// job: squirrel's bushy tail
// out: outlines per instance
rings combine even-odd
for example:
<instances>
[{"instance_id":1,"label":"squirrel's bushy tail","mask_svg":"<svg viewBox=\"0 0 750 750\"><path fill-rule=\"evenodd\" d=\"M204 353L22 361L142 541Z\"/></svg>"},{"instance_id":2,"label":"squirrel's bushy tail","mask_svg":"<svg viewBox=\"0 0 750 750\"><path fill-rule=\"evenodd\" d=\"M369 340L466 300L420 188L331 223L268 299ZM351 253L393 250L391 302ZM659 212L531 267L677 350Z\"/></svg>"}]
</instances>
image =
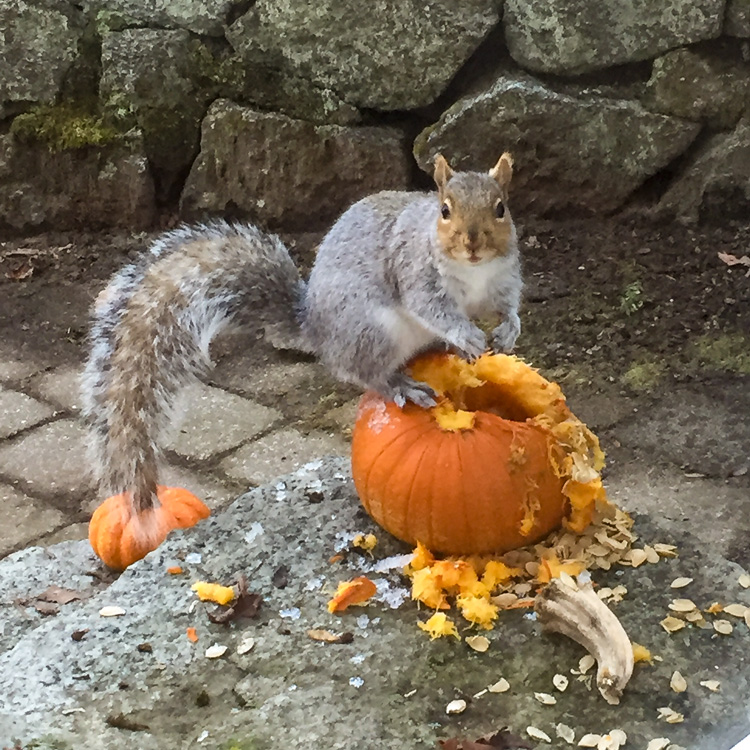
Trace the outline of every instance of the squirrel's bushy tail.
<instances>
[{"instance_id":1,"label":"squirrel's bushy tail","mask_svg":"<svg viewBox=\"0 0 750 750\"><path fill-rule=\"evenodd\" d=\"M210 365L208 349L212 338L229 324L263 324L290 339L299 336L299 320L304 302L305 286L281 239L250 226L221 222L181 228L162 236L140 259L114 276L94 305L90 354L83 377L83 412L92 429L92 459L102 490L110 494L129 493L134 510L138 512L157 506L156 492L160 454L159 441L169 421L175 396L182 386Z\"/></svg>"}]
</instances>

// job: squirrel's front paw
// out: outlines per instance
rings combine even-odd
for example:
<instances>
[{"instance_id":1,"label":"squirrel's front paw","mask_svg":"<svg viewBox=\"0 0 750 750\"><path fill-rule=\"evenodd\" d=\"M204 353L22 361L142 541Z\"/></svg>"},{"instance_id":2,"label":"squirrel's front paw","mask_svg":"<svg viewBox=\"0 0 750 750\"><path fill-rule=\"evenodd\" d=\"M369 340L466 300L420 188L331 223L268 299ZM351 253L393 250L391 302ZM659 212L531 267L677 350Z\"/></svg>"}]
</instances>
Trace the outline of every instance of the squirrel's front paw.
<instances>
[{"instance_id":1,"label":"squirrel's front paw","mask_svg":"<svg viewBox=\"0 0 750 750\"><path fill-rule=\"evenodd\" d=\"M396 373L389 379L387 388L382 394L386 399L394 401L396 405L403 408L408 400L423 408L429 408L433 406L437 403L437 398L436 394L430 386L425 383L417 381L410 377L402 373Z\"/></svg>"},{"instance_id":2,"label":"squirrel's front paw","mask_svg":"<svg viewBox=\"0 0 750 750\"><path fill-rule=\"evenodd\" d=\"M504 322L494 329L492 333L492 338L493 350L508 353L512 351L514 347L521 330L520 320L517 314L511 313L504 321Z\"/></svg>"},{"instance_id":3,"label":"squirrel's front paw","mask_svg":"<svg viewBox=\"0 0 750 750\"><path fill-rule=\"evenodd\" d=\"M469 361L476 359L484 353L487 349L486 337L482 330L472 324L461 331L460 335L453 338L450 342L459 356Z\"/></svg>"}]
</instances>

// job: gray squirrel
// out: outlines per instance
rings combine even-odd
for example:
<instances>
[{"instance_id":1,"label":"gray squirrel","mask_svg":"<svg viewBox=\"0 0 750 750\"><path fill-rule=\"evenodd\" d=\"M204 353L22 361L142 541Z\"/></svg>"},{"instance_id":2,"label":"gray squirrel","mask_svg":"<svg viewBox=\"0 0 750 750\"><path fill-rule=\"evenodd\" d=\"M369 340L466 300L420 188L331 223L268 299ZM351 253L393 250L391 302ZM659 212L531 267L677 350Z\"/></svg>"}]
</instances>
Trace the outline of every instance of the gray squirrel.
<instances>
[{"instance_id":1,"label":"gray squirrel","mask_svg":"<svg viewBox=\"0 0 750 750\"><path fill-rule=\"evenodd\" d=\"M139 260L116 274L94 303L90 353L83 377L83 413L91 428L93 461L102 489L111 494L128 493L134 514L159 506L156 496L161 438L169 423L176 392L210 366L209 344L224 328L250 323L263 325L270 342L315 353L337 378L377 392L402 407L408 400L426 408L435 404L435 392L403 371L403 366L419 351L442 344L470 360L487 350L484 332L470 321L472 316L499 312L503 321L492 331L492 349L510 352L521 329L518 314L522 283L516 232L507 204L513 162L506 152L489 172L453 172L441 154L436 158L434 176L439 194L385 191L360 200L343 213L321 242L309 281L305 284L281 240L250 225L219 221L176 229L161 236Z\"/></svg>"}]
</instances>

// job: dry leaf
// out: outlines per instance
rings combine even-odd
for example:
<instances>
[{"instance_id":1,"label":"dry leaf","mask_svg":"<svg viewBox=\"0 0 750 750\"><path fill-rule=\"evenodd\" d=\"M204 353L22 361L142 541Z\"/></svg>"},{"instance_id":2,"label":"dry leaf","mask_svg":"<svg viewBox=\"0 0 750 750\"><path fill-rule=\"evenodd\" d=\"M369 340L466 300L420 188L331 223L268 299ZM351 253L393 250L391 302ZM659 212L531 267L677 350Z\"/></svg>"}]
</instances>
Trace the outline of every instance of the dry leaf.
<instances>
[{"instance_id":1,"label":"dry leaf","mask_svg":"<svg viewBox=\"0 0 750 750\"><path fill-rule=\"evenodd\" d=\"M274 572L271 579L273 585L277 588L281 589L285 588L288 584L289 571L288 567L284 565L280 565Z\"/></svg>"},{"instance_id":2,"label":"dry leaf","mask_svg":"<svg viewBox=\"0 0 750 750\"><path fill-rule=\"evenodd\" d=\"M235 620L244 618L249 619L256 617L263 602L262 597L258 594L249 592L247 586L247 580L244 575L240 575L237 580L237 594L236 599L233 604L225 609L217 608L212 612L208 612L207 615L210 621L216 624L227 624Z\"/></svg>"},{"instance_id":3,"label":"dry leaf","mask_svg":"<svg viewBox=\"0 0 750 750\"><path fill-rule=\"evenodd\" d=\"M59 611L59 605L51 602L36 600L30 603L38 613L45 616L56 615Z\"/></svg>"},{"instance_id":4,"label":"dry leaf","mask_svg":"<svg viewBox=\"0 0 750 750\"><path fill-rule=\"evenodd\" d=\"M681 693L687 691L687 683L684 677L679 671L675 671L672 676L670 682L670 686L673 691L677 693Z\"/></svg>"},{"instance_id":5,"label":"dry leaf","mask_svg":"<svg viewBox=\"0 0 750 750\"><path fill-rule=\"evenodd\" d=\"M58 604L63 605L76 600L82 600L88 598L88 595L82 593L74 590L59 587L54 585L49 587L43 592L35 597L35 599Z\"/></svg>"},{"instance_id":6,"label":"dry leaf","mask_svg":"<svg viewBox=\"0 0 750 750\"><path fill-rule=\"evenodd\" d=\"M351 632L347 632L339 634L335 634L330 631L321 629L312 629L307 631L308 637L316 641L335 644L347 644L352 642L354 637Z\"/></svg>"}]
</instances>

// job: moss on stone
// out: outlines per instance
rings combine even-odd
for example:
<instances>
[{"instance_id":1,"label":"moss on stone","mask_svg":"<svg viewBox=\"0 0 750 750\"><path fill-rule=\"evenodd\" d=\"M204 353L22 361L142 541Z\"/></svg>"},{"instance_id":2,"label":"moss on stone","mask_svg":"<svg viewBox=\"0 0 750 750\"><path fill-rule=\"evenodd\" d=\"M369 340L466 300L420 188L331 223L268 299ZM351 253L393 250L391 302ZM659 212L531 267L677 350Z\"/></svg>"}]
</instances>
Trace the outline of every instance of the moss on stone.
<instances>
[{"instance_id":1,"label":"moss on stone","mask_svg":"<svg viewBox=\"0 0 750 750\"><path fill-rule=\"evenodd\" d=\"M628 369L622 376L623 383L633 390L639 392L647 392L652 390L658 386L663 380L667 370L666 365L662 362L646 358L633 362Z\"/></svg>"},{"instance_id":2,"label":"moss on stone","mask_svg":"<svg viewBox=\"0 0 750 750\"><path fill-rule=\"evenodd\" d=\"M734 332L713 336L709 335L703 336L696 341L692 348L695 357L702 366L739 374L750 374L750 337L738 332Z\"/></svg>"},{"instance_id":3,"label":"moss on stone","mask_svg":"<svg viewBox=\"0 0 750 750\"><path fill-rule=\"evenodd\" d=\"M16 117L11 124L10 133L21 141L44 143L52 153L94 146L100 147L119 140L124 133L108 123L99 115L84 106L68 103L62 103L54 105L42 105Z\"/></svg>"}]
</instances>

